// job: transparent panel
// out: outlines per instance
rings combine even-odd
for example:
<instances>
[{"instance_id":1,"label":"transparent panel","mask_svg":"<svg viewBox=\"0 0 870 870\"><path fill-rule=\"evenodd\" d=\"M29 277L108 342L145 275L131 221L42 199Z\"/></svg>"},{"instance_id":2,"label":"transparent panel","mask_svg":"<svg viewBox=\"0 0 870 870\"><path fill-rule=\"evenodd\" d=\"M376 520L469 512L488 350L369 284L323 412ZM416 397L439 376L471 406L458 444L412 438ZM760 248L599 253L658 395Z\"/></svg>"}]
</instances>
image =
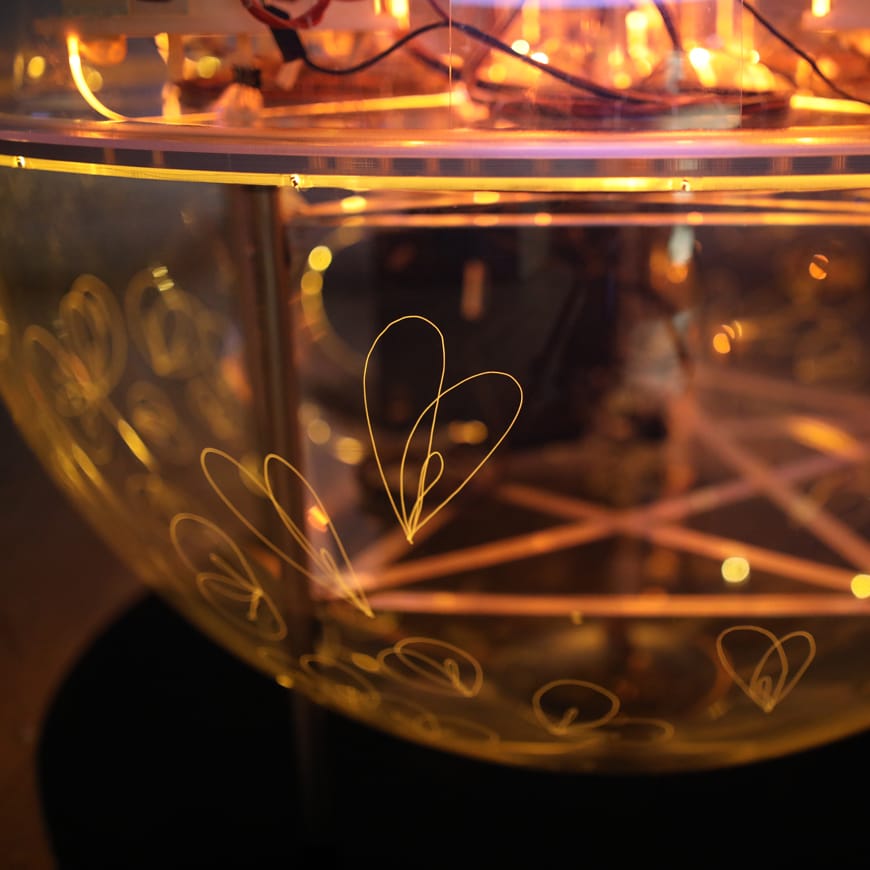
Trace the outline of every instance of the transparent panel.
<instances>
[{"instance_id":1,"label":"transparent panel","mask_svg":"<svg viewBox=\"0 0 870 870\"><path fill-rule=\"evenodd\" d=\"M0 123L0 390L23 434L61 488L140 578L214 638L296 694L406 739L495 762L578 771L667 771L717 767L795 752L870 726L870 351L870 137L866 126L869 17L860 2L593 2L457 3L338 0L328 3L68 0L5 7Z\"/></svg>"}]
</instances>

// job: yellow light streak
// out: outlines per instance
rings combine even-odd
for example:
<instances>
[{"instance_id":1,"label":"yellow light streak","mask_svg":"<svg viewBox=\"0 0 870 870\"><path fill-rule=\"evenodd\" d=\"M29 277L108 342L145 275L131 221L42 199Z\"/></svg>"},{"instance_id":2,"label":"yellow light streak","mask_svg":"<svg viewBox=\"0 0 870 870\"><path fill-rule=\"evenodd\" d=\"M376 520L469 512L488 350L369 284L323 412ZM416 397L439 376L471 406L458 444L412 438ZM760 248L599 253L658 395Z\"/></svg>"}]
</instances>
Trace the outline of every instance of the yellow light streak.
<instances>
[{"instance_id":1,"label":"yellow light streak","mask_svg":"<svg viewBox=\"0 0 870 870\"><path fill-rule=\"evenodd\" d=\"M802 94L795 94L790 97L790 106L794 109L803 109L811 111L864 115L870 113L870 105L854 100L821 97Z\"/></svg>"},{"instance_id":2,"label":"yellow light streak","mask_svg":"<svg viewBox=\"0 0 870 870\"><path fill-rule=\"evenodd\" d=\"M509 177L364 175L223 171L167 168L152 166L126 166L116 163L79 162L28 157L20 155L0 155L0 168L12 168L106 177L296 188L301 191L326 188L362 191L411 191L438 192L488 190L508 192L678 193L682 191L685 179L681 177L578 176L574 177L522 176ZM870 188L870 173L847 174L730 176L704 176L690 179L693 193L716 192L857 190ZM123 151L114 151L114 159L123 159Z\"/></svg>"},{"instance_id":3,"label":"yellow light streak","mask_svg":"<svg viewBox=\"0 0 870 870\"><path fill-rule=\"evenodd\" d=\"M109 120L120 121L130 120L126 117L112 110L99 100L89 85L82 66L79 37L74 34L68 34L67 39L68 62L71 74L77 89L84 100L98 113Z\"/></svg>"}]
</instances>

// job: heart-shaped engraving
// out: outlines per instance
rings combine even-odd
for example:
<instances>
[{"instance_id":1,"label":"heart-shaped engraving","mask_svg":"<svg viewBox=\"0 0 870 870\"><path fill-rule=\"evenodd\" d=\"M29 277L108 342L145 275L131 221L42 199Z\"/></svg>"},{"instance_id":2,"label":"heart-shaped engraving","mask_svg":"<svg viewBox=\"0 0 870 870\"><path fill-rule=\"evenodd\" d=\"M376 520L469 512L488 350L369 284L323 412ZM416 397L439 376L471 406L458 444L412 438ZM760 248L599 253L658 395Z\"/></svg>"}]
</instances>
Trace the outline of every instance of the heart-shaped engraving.
<instances>
[{"instance_id":1,"label":"heart-shaped engraving","mask_svg":"<svg viewBox=\"0 0 870 870\"><path fill-rule=\"evenodd\" d=\"M121 312L109 288L95 276L83 275L74 281L68 293L64 295L59 306L59 335L66 349L78 361L79 385L92 400L106 398L120 379L125 367L127 355L127 337Z\"/></svg>"},{"instance_id":2,"label":"heart-shaped engraving","mask_svg":"<svg viewBox=\"0 0 870 870\"><path fill-rule=\"evenodd\" d=\"M267 640L278 640L286 636L286 626L277 606L259 582L251 565L236 543L219 527L205 518L189 513L175 515L170 524L170 535L175 549L186 566L195 573L196 586L208 603L229 622Z\"/></svg>"},{"instance_id":3,"label":"heart-shaped engraving","mask_svg":"<svg viewBox=\"0 0 870 870\"><path fill-rule=\"evenodd\" d=\"M130 386L127 393L127 405L129 417L133 426L164 460L180 465L188 464L195 455L195 447L193 435L187 427L180 419L168 395L160 388L148 381L137 381Z\"/></svg>"},{"instance_id":4,"label":"heart-shaped engraving","mask_svg":"<svg viewBox=\"0 0 870 870\"><path fill-rule=\"evenodd\" d=\"M805 631L794 631L779 637L765 628L751 625L739 625L727 629L720 633L716 641L719 658L725 671L755 705L769 714L793 689L807 670L815 656L816 646L812 635Z\"/></svg>"},{"instance_id":5,"label":"heart-shaped engraving","mask_svg":"<svg viewBox=\"0 0 870 870\"><path fill-rule=\"evenodd\" d=\"M469 376L446 388L444 382L446 371L446 353L444 336L433 322L419 315L407 315L393 321L384 328L375 339L365 359L363 375L363 393L366 421L376 464L391 506L408 542L413 543L416 533L461 492L487 462L505 439L519 416L523 401L523 388L512 375L499 371L484 371ZM387 334L412 322L424 325L436 334L440 351L440 366L433 397L418 415L408 434L399 464L398 495L393 493L385 473L383 459L378 447L370 412L369 389L369 377L372 360L378 346ZM473 382L482 379L495 379L515 385L517 392L516 408L511 419L471 471L463 475L459 483L440 497L436 504L427 507L426 501L447 471L444 455L434 447L440 405L447 396ZM423 454L415 475L408 465L413 443L422 434L424 443ZM406 475L416 476L416 484L406 488Z\"/></svg>"},{"instance_id":6,"label":"heart-shaped engraving","mask_svg":"<svg viewBox=\"0 0 870 870\"><path fill-rule=\"evenodd\" d=\"M276 454L269 454L264 460L261 478L223 451L209 447L201 453L201 465L205 476L215 493L240 522L281 560L320 587L343 599L370 617L373 613L362 588L353 570L343 544L320 498L304 476L289 462ZM277 544L237 507L217 481L212 467L219 462L228 463L249 489L269 500L281 522L295 545L293 556ZM297 522L282 505L276 493L275 467L283 469L291 476L291 484L298 489L307 505L306 515L315 518L318 532L335 550L335 557L328 547L316 542L304 527L303 521Z\"/></svg>"},{"instance_id":7,"label":"heart-shaped engraving","mask_svg":"<svg viewBox=\"0 0 870 870\"><path fill-rule=\"evenodd\" d=\"M483 683L483 670L478 661L468 652L452 644L435 639L422 637L408 637L378 654L377 661L384 674L396 680L430 692L469 698L477 695Z\"/></svg>"},{"instance_id":8,"label":"heart-shaped engraving","mask_svg":"<svg viewBox=\"0 0 870 870\"><path fill-rule=\"evenodd\" d=\"M594 683L572 679L561 679L547 683L536 691L532 700L532 707L536 720L551 734L558 737L585 737L591 731L607 724L616 717L620 709L620 700L614 693Z\"/></svg>"},{"instance_id":9,"label":"heart-shaped engraving","mask_svg":"<svg viewBox=\"0 0 870 870\"><path fill-rule=\"evenodd\" d=\"M86 445L86 451L97 465L106 464L112 457L113 439L108 436L113 430L139 462L151 471L157 468L156 460L136 430L113 404L111 394L123 375L127 358L127 336L121 312L109 288L94 275L80 275L61 299L54 333L33 324L23 334L23 347L27 378L32 392L37 396L44 411L54 408L54 418L47 418L75 442Z\"/></svg>"},{"instance_id":10,"label":"heart-shaped engraving","mask_svg":"<svg viewBox=\"0 0 870 870\"><path fill-rule=\"evenodd\" d=\"M163 378L183 379L214 368L218 361L220 337L231 333L229 325L192 295L183 290L176 284L164 266L141 271L132 278L127 288L125 299L126 317L131 338L154 373Z\"/></svg>"}]
</instances>

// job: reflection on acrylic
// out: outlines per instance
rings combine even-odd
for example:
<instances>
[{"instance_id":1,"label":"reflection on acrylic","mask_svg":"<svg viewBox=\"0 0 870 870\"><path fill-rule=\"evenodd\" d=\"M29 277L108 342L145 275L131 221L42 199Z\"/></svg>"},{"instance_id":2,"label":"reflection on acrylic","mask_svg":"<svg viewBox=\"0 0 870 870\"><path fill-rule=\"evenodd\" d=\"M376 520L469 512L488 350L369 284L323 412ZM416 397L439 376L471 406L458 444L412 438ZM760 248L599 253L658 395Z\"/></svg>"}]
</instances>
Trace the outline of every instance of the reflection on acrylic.
<instances>
[{"instance_id":1,"label":"reflection on acrylic","mask_svg":"<svg viewBox=\"0 0 870 870\"><path fill-rule=\"evenodd\" d=\"M812 337L819 323L852 321L829 334L866 324L869 312L851 289L864 273L859 229L803 258L801 268L772 266L754 283L765 250L792 250L798 230L760 229L755 247L726 228L560 226L539 220L540 204L470 196L472 209L492 209L491 220L430 229L440 207L425 199L418 222L345 226L341 207L293 219L284 228L296 263L284 301L293 316L294 369L279 372L298 399L286 407L263 401L255 369L260 337L226 288L186 288L163 256L110 281L83 269L38 303L6 279L3 286L0 372L21 371L29 388L3 387L48 468L134 569L204 630L290 690L402 738L498 762L583 770L681 770L743 761L748 744L759 758L834 737L870 718L862 664L869 648L867 569L868 372L861 355L845 370ZM292 451L259 428L264 419L293 429ZM389 209L372 193L359 209ZM513 209L514 224L500 225L501 208Z\"/></svg>"}]
</instances>

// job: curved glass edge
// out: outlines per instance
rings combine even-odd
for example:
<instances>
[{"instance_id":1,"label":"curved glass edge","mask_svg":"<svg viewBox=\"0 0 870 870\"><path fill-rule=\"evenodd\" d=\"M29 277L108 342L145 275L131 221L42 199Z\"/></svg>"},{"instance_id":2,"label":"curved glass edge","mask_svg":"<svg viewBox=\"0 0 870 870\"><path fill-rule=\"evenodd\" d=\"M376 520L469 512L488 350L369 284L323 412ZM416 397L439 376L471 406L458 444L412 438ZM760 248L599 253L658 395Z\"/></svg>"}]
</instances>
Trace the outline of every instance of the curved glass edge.
<instances>
[{"instance_id":1,"label":"curved glass edge","mask_svg":"<svg viewBox=\"0 0 870 870\"><path fill-rule=\"evenodd\" d=\"M324 131L256 131L140 123L29 121L0 113L0 167L127 177L267 185L303 189L503 190L625 193L788 190L797 191L862 189L870 182L870 138L865 127L802 128L774 131L595 133L512 133L507 137L496 131L425 132L409 137L406 131L367 131L361 136Z\"/></svg>"}]
</instances>

